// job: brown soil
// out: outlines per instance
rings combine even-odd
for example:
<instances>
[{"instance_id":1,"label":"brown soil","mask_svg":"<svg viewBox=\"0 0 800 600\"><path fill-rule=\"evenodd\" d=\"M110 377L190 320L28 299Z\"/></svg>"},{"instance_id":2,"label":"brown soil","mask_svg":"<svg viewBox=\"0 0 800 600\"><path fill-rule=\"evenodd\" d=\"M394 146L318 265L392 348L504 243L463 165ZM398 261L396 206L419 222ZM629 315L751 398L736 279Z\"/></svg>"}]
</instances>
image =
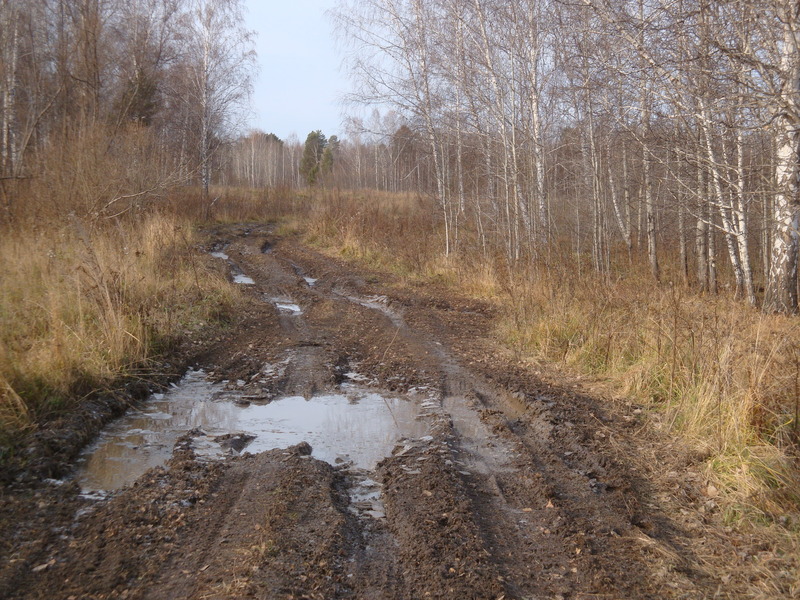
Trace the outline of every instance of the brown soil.
<instances>
[{"instance_id":1,"label":"brown soil","mask_svg":"<svg viewBox=\"0 0 800 600\"><path fill-rule=\"evenodd\" d=\"M401 287L386 274L366 273L253 225L221 227L209 232L208 249L224 245L232 263L255 281L239 326L217 339L197 341L197 363L219 380L241 381L246 396L267 401L281 394L306 395L335 389L353 368L384 390L427 389L437 405L429 411L431 436L402 442L371 476L381 482L385 517L376 518L353 508L348 491L357 473L314 459L307 444L210 463L198 460L185 437L167 467L151 470L131 486L100 502L80 498L75 484L38 481L3 488L0 509L0 598L209 598L522 599L791 597L790 576L798 560L743 533L725 529L702 476L702 460L651 431L637 407L590 396L556 374L543 375L517 362L492 341L493 307L432 288ZM303 308L303 315L280 314L268 298L288 296ZM287 359L285 372L264 376L262 366ZM229 268L209 257L210 268ZM303 276L318 279L310 287Z\"/></svg>"}]
</instances>

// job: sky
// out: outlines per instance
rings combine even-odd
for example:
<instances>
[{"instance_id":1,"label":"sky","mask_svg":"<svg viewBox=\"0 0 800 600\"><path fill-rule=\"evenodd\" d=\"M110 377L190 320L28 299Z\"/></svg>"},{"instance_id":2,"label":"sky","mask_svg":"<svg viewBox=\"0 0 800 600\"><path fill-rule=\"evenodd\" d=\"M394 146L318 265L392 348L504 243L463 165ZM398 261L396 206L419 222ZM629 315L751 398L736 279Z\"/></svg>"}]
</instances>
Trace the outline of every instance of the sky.
<instances>
[{"instance_id":1,"label":"sky","mask_svg":"<svg viewBox=\"0 0 800 600\"><path fill-rule=\"evenodd\" d=\"M246 27L257 32L256 45L259 67L253 90L251 127L275 134L285 141L293 132L302 142L310 131L319 129L328 137L334 135L343 136L341 98L348 90L348 80L341 66L341 53L337 51L332 21L324 12L335 5L335 0L244 0L247 10L245 14Z\"/></svg>"}]
</instances>

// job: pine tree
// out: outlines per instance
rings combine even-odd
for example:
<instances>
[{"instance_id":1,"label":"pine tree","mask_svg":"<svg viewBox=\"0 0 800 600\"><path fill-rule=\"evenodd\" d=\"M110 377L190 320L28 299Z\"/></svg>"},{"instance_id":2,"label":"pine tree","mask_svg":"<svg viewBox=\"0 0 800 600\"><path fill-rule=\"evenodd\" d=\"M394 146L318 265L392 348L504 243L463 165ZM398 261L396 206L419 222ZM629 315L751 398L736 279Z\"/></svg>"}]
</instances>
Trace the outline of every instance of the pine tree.
<instances>
[{"instance_id":1,"label":"pine tree","mask_svg":"<svg viewBox=\"0 0 800 600\"><path fill-rule=\"evenodd\" d=\"M300 173L306 180L308 184L312 186L316 184L321 171L321 167L327 143L326 136L319 130L315 130L308 134L304 146L304 150L299 169Z\"/></svg>"}]
</instances>

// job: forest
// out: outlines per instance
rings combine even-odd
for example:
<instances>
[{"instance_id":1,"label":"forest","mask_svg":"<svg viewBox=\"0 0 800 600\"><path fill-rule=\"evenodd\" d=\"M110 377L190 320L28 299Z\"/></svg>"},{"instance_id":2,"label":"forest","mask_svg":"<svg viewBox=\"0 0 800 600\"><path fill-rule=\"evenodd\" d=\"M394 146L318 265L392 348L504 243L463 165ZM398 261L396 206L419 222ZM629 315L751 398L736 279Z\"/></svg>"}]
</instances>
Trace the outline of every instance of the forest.
<instances>
[{"instance_id":1,"label":"forest","mask_svg":"<svg viewBox=\"0 0 800 600\"><path fill-rule=\"evenodd\" d=\"M341 0L328 13L351 82L341 131L321 131L310 114L307 136L284 138L249 126L248 104L259 61L241 0L0 0L0 458L11 465L31 436L79 407L86 398L148 377L187 341L235 325L244 299L223 274L206 270L197 254L211 226L234 223L267 223L318 252L399 278L404 286L435 286L494 306L493 337L519 363L593 381L602 393L636 403L658 423L657 428L700 454L726 523L779 524L796 537L800 499L800 330L798 326L798 228L800 224L800 3L778 0Z\"/></svg>"}]
</instances>

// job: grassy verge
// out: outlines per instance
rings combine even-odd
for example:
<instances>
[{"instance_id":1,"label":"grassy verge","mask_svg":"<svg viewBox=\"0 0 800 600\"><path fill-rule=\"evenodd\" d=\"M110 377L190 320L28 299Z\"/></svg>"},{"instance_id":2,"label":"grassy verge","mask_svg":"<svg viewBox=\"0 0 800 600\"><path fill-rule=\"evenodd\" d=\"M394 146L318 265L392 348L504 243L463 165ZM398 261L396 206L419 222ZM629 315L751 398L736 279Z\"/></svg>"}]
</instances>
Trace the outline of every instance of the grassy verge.
<instances>
[{"instance_id":1,"label":"grassy verge","mask_svg":"<svg viewBox=\"0 0 800 600\"><path fill-rule=\"evenodd\" d=\"M60 227L47 223L35 230L7 231L0 237L0 260L4 266L0 291L0 444L11 446L21 434L58 415L69 412L87 393L112 386L120 378L148 374L148 361L173 349L178 341L210 321L224 320L236 302L235 292L221 274L207 271L198 259L192 227L187 220L175 216L153 213L93 229L76 219Z\"/></svg>"},{"instance_id":2,"label":"grassy verge","mask_svg":"<svg viewBox=\"0 0 800 600\"><path fill-rule=\"evenodd\" d=\"M700 297L684 287L655 287L646 274L632 267L617 281L602 280L583 268L581 276L577 262L566 253L548 265L532 263L509 270L502 261L474 246L444 259L442 232L421 201L408 197L356 193L346 196L329 192L309 211L302 227L308 242L368 266L392 272L410 281L435 281L497 304L502 315L496 335L522 359L558 364L571 372L603 378L619 394L636 400L661 415L660 423L708 457L709 476L724 493L726 517L732 520L777 521L797 528L800 503L800 464L798 457L800 398L800 326L795 318L765 315L727 297Z\"/></svg>"}]
</instances>

